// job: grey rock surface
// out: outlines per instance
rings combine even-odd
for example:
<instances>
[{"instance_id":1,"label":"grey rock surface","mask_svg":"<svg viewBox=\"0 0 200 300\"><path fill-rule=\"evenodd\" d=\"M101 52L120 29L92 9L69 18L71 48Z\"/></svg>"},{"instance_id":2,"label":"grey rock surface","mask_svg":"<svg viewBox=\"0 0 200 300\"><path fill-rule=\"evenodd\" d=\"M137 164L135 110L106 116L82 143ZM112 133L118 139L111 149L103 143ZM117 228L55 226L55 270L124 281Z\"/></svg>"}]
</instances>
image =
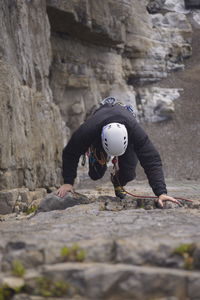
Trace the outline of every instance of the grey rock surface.
<instances>
[{"instance_id":1,"label":"grey rock surface","mask_svg":"<svg viewBox=\"0 0 200 300\"><path fill-rule=\"evenodd\" d=\"M58 184L60 180L60 171L59 167L61 159L61 145L63 145L63 139L64 127L58 107L54 104L51 91L49 85L49 69L51 61L50 28L48 19L46 13L46 2L37 0L31 1L6 1L2 0L0 6L0 17L1 21L0 38L1 43L0 50L0 117L1 123L0 138L1 142L0 149L0 189L12 189L18 187L26 187L32 190L38 187L53 186Z\"/></svg>"},{"instance_id":2,"label":"grey rock surface","mask_svg":"<svg viewBox=\"0 0 200 300\"><path fill-rule=\"evenodd\" d=\"M54 210L63 210L69 207L71 207L75 205L85 204L89 204L90 203L89 199L85 196L77 193L73 195L66 195L66 196L62 198L55 195L57 194L53 193L48 195L40 202L37 212L46 212Z\"/></svg>"},{"instance_id":3,"label":"grey rock surface","mask_svg":"<svg viewBox=\"0 0 200 300\"><path fill-rule=\"evenodd\" d=\"M1 222L0 259L0 284L11 277L13 261L20 261L26 271L23 279L25 283L27 299L45 299L43 295L45 285L50 292L50 299L56 299L56 293L62 293L63 299L91 299L135 299L148 300L153 299L164 300L184 299L197 300L200 296L200 286L199 246L200 234L199 225L200 211L198 207L200 191L198 183L190 181L180 182L168 181L169 195L194 199L194 203L172 208L156 209L151 199L132 199L128 197L124 203L113 196L113 191L110 184L104 184L93 190L80 190L81 195L86 195L85 199L89 199L89 204L81 204L61 210L41 212L30 218L17 219L13 216ZM135 182L134 186L127 186L127 190L133 193L141 195L150 195L151 191L146 182ZM60 290L56 289L59 281ZM33 297L33 291L38 295ZM69 289L65 289L67 284Z\"/></svg>"},{"instance_id":4,"label":"grey rock surface","mask_svg":"<svg viewBox=\"0 0 200 300\"><path fill-rule=\"evenodd\" d=\"M45 197L47 193L46 189L42 188L38 188L33 191L28 190L30 189L24 188L17 188L15 189L11 189L1 190L0 193L0 215L23 212L27 211L27 209L34 205L36 206Z\"/></svg>"},{"instance_id":5,"label":"grey rock surface","mask_svg":"<svg viewBox=\"0 0 200 300\"><path fill-rule=\"evenodd\" d=\"M165 2L165 0L150 0L147 6L147 8L148 12L152 14L160 12L160 9L161 11Z\"/></svg>"}]
</instances>

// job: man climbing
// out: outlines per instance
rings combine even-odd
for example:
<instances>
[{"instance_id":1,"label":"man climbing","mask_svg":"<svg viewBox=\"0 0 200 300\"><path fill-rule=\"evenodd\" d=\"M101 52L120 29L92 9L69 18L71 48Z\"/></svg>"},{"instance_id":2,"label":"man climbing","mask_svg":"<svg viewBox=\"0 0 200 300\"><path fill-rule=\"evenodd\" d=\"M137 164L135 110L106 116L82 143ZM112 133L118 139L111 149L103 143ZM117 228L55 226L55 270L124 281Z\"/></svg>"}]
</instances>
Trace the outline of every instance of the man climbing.
<instances>
[{"instance_id":1,"label":"man climbing","mask_svg":"<svg viewBox=\"0 0 200 300\"><path fill-rule=\"evenodd\" d=\"M101 102L102 105L75 131L63 151L63 172L64 184L57 190L57 195L61 197L65 196L67 192L74 192L73 186L77 173L77 169L80 156L89 151L89 170L88 175L93 181L102 178L105 173L109 159L114 156L118 163L118 170L115 174L111 176L111 181L114 187L116 196L122 199L127 195L123 188L127 183L135 178L135 171L138 159L144 170L150 185L153 191L158 198L156 201L159 206L163 207L163 201L170 201L179 204L177 200L167 195L167 191L162 168L162 164L160 156L147 135L137 122L134 114L130 106L122 105L113 97L108 97Z\"/></svg>"}]
</instances>

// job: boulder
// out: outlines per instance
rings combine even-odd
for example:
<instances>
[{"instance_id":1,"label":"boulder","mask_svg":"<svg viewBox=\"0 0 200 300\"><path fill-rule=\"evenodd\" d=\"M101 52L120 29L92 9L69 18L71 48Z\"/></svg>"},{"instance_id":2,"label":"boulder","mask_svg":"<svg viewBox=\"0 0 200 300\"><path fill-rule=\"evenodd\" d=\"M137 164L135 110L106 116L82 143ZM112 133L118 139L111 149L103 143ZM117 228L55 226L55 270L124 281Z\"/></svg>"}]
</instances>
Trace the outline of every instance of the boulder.
<instances>
[{"instance_id":1,"label":"boulder","mask_svg":"<svg viewBox=\"0 0 200 300\"><path fill-rule=\"evenodd\" d=\"M77 205L84 204L89 204L90 202L90 200L85 196L81 194L77 193L76 193L73 195L69 194L69 193L64 197L63 198L59 197L54 193L50 193L52 194L47 195L40 203L38 207L38 212L46 212L54 210L63 210L70 207Z\"/></svg>"}]
</instances>

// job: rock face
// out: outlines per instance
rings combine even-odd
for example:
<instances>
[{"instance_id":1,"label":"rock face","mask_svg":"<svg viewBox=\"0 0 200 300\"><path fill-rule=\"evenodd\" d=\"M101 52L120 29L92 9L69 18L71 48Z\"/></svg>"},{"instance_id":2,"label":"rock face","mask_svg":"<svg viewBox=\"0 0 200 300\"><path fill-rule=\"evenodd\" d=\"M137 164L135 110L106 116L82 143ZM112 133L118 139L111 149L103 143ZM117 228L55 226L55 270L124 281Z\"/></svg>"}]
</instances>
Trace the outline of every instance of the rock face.
<instances>
[{"instance_id":1,"label":"rock face","mask_svg":"<svg viewBox=\"0 0 200 300\"><path fill-rule=\"evenodd\" d=\"M60 177L60 171L61 149L60 145L63 145L63 124L58 107L53 102L51 91L49 85L49 69L51 56L50 35L50 29L46 11L45 1L1 1L0 17L1 21L0 39L1 43L0 52L0 95L1 99L0 104L0 138L1 142L0 149L0 189L26 186L30 189L40 186L52 186L58 184Z\"/></svg>"},{"instance_id":2,"label":"rock face","mask_svg":"<svg viewBox=\"0 0 200 300\"><path fill-rule=\"evenodd\" d=\"M96 103L103 97L110 95L118 97L123 101L129 101L142 112L139 113L140 119L149 121L154 113L153 109L159 104L148 98L149 105L153 107L149 113L134 100L141 99L140 89L135 90L135 87L165 78L170 71L184 68L183 59L191 55L191 26L185 15L174 12L169 12L165 14L148 15L144 1L119 1L104 1L99 5L91 1L78 1L75 5L70 2L54 1L48 0L47 5L47 10L53 34L51 38L52 44L53 56L51 85L55 101L60 106L64 118L73 130L84 118L84 111ZM154 121L160 121L160 117L155 114ZM164 113L161 118L168 118ZM174 91L169 89L169 93Z\"/></svg>"},{"instance_id":3,"label":"rock face","mask_svg":"<svg viewBox=\"0 0 200 300\"><path fill-rule=\"evenodd\" d=\"M193 54L191 58L186 61L185 71L180 71L173 73L167 78L161 81L157 86L160 88L164 88L169 85L173 88L178 87L182 87L181 95L180 99L174 101L175 109L175 113L170 122L166 122L160 123L158 127L150 123L144 124L144 127L154 142L158 147L164 162L164 168L166 177L195 179L199 180L199 172L196 167L196 163L200 158L200 152L197 150L200 146L199 122L200 106L198 105L199 99L198 81L200 69L197 63L200 59L199 48L200 25L199 18L199 11L187 13L188 18L193 18L193 37L192 44ZM170 10L174 8L178 11L182 11L184 4L179 1L179 8L177 2L171 1ZM166 4L170 5L170 1L166 1Z\"/></svg>"}]
</instances>

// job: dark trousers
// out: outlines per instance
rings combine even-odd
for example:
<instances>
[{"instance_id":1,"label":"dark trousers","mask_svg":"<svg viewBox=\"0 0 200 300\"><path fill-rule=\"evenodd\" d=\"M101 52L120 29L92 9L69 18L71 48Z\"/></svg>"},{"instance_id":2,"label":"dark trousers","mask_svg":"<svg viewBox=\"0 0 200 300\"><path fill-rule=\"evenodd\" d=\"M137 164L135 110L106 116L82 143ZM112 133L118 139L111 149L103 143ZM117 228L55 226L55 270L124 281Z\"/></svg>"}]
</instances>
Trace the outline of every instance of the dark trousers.
<instances>
[{"instance_id":1,"label":"dark trousers","mask_svg":"<svg viewBox=\"0 0 200 300\"><path fill-rule=\"evenodd\" d=\"M121 186L125 186L128 182L133 180L136 176L136 172L135 172L138 161L138 159L134 151L133 145L129 145L129 146L126 151L122 156L118 157L118 161L119 169L117 173L118 179L119 182ZM106 164L102 166L95 160L89 159L89 170L88 174L91 179L93 180L97 180L103 177L107 169L107 165Z\"/></svg>"}]
</instances>

